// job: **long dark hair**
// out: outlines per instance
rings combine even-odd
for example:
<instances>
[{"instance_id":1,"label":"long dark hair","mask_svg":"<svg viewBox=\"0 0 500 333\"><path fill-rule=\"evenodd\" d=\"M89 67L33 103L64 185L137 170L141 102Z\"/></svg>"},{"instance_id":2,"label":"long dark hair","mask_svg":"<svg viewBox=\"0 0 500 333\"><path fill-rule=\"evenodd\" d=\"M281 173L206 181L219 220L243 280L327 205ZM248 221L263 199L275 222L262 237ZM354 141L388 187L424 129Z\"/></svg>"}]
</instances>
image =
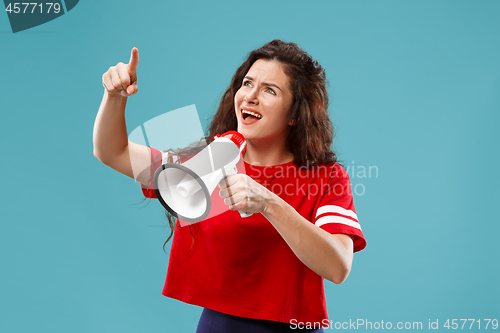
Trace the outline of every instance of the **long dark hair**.
<instances>
[{"instance_id":1,"label":"long dark hair","mask_svg":"<svg viewBox=\"0 0 500 333\"><path fill-rule=\"evenodd\" d=\"M241 87L243 79L255 61L261 59L278 61L283 65L284 71L290 80L293 97L293 102L289 114L289 118L293 123L288 132L286 142L286 148L294 155L294 163L299 166L311 166L326 162L336 162L336 154L330 149L333 138L333 127L328 114L328 93L326 87L326 80L325 71L317 61L313 59L295 43L289 43L278 40L274 40L251 52L245 62L238 68L222 98L217 112L214 117L210 127L210 138L218 133L222 133L232 130L237 130L237 120L235 112L234 99L236 93Z\"/></svg>"},{"instance_id":2,"label":"long dark hair","mask_svg":"<svg viewBox=\"0 0 500 333\"><path fill-rule=\"evenodd\" d=\"M326 87L326 80L325 71L317 61L313 59L295 43L289 43L276 39L251 52L246 60L237 70L221 99L218 109L210 125L209 135L206 139L209 144L213 140L214 135L237 129L237 120L235 112L234 98L236 93L241 87L244 77L255 62L260 59L277 61L283 65L284 71L290 80L293 97L293 102L289 114L289 119L293 124L288 131L286 141L286 148L294 155L294 164L298 166L312 167L326 162L333 163L337 161L336 155L331 148L334 130L328 114L328 93ZM173 216L166 214L172 231L163 246L173 237L174 227Z\"/></svg>"}]
</instances>

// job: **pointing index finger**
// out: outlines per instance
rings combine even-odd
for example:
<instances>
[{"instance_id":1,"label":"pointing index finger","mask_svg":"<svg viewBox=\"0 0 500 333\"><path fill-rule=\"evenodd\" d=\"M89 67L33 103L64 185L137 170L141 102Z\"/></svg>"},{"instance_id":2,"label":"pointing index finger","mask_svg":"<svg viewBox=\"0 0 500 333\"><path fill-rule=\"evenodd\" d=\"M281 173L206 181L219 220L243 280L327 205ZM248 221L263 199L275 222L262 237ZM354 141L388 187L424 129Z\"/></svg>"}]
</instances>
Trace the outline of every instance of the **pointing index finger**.
<instances>
[{"instance_id":1,"label":"pointing index finger","mask_svg":"<svg viewBox=\"0 0 500 333\"><path fill-rule=\"evenodd\" d=\"M136 72L139 60L139 52L137 48L135 47L134 47L131 52L131 55L130 60L128 65L129 69L129 74L132 76L136 74Z\"/></svg>"}]
</instances>

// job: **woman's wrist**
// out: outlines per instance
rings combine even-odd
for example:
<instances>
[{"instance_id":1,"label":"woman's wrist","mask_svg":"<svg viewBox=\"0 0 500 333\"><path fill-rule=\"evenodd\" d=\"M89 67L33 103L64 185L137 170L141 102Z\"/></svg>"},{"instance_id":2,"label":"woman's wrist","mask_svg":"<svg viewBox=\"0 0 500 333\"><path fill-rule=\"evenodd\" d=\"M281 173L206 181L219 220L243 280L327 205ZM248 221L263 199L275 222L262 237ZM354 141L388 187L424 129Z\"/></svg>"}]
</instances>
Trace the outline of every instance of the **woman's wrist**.
<instances>
[{"instance_id":1,"label":"woman's wrist","mask_svg":"<svg viewBox=\"0 0 500 333\"><path fill-rule=\"evenodd\" d=\"M109 92L105 87L104 89L104 93L106 96L108 100L113 100L120 101L127 98L128 97L124 96L118 92L119 93L113 93Z\"/></svg>"},{"instance_id":2,"label":"woman's wrist","mask_svg":"<svg viewBox=\"0 0 500 333\"><path fill-rule=\"evenodd\" d=\"M280 208L282 208L282 203L284 202L279 196L267 189L266 188L267 194L264 201L263 208L261 212L262 215L268 219L276 215Z\"/></svg>"}]
</instances>

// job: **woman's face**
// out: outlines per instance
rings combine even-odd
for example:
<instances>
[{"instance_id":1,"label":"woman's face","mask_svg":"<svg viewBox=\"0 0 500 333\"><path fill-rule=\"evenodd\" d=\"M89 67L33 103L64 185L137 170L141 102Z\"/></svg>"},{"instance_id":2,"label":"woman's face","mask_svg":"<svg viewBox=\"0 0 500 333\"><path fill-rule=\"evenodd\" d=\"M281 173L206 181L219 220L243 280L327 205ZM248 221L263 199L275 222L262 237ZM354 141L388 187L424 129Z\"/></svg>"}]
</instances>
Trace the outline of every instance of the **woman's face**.
<instances>
[{"instance_id":1,"label":"woman's face","mask_svg":"<svg viewBox=\"0 0 500 333\"><path fill-rule=\"evenodd\" d=\"M279 62L260 59L253 64L244 78L240 89L236 92L234 101L236 114L238 123L238 131L248 140L265 141L279 139L285 139L287 130L291 124L288 119L288 115L292 104L293 96L290 86L290 80L283 71L282 66Z\"/></svg>"}]
</instances>

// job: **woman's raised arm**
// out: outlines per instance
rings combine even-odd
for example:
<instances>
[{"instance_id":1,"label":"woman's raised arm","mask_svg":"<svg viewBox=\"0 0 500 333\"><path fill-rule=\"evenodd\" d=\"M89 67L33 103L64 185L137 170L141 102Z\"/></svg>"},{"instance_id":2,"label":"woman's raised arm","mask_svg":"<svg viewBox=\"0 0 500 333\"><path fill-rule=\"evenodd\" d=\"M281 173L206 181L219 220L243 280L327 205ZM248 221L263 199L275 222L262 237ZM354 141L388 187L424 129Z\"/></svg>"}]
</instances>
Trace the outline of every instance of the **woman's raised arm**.
<instances>
[{"instance_id":1,"label":"woman's raised arm","mask_svg":"<svg viewBox=\"0 0 500 333\"><path fill-rule=\"evenodd\" d=\"M94 125L93 137L94 151L94 156L102 162L115 170L144 184L148 184L149 178L149 172L142 172L149 169L151 161L149 148L145 146L133 143L128 140L125 118L125 108L128 97L137 93L138 89L137 82L137 67L139 60L138 48L132 48L131 57L128 64L120 63L110 68L102 77L103 85L105 89L104 94Z\"/></svg>"}]
</instances>

